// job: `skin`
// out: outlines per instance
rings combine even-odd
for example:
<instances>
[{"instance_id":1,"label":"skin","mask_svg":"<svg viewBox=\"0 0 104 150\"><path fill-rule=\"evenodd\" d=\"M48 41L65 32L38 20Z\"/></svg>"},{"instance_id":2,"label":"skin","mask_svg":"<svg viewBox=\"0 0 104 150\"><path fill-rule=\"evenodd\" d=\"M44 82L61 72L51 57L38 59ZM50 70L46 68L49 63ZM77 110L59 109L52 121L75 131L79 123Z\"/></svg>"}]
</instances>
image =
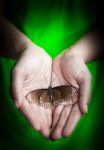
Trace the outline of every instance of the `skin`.
<instances>
[{"instance_id":1,"label":"skin","mask_svg":"<svg viewBox=\"0 0 104 150\"><path fill-rule=\"evenodd\" d=\"M14 101L15 105L27 119L35 130L39 131L45 138L49 138L49 137L53 140L57 140L62 137L66 137L70 135L75 127L82 114L87 113L87 105L89 100L90 94L91 75L86 66L86 62L87 63L103 55L102 49L103 47L102 33L98 31L94 30L83 37L74 45L72 47L65 50L58 56L53 60L50 57L45 51L45 50L41 48L33 43L22 33L17 29L9 22L5 19L3 17L0 21L0 32L1 30L0 38L2 42L0 44L0 56L8 57L16 60L16 63L11 73L11 84L10 88L12 97ZM80 90L79 96L78 103L72 106L67 104L66 106L60 105L53 109L47 109L36 104L29 104L26 100L25 96L31 91L37 89L48 88L51 83L52 87L62 85L72 85L76 87ZM49 131L52 126L53 131L51 135ZM8 38L8 34L9 36L9 41Z\"/></svg>"},{"instance_id":2,"label":"skin","mask_svg":"<svg viewBox=\"0 0 104 150\"><path fill-rule=\"evenodd\" d=\"M78 122L82 115L88 112L88 105L90 98L91 84L91 80L92 78L90 73L86 65L86 63L90 62L98 58L103 58L104 54L102 48L103 50L104 45L103 44L103 36L100 30L94 30L90 32L89 32L70 48L66 49L54 59L53 63L52 74L52 86L67 85L72 85L77 88L79 89L79 95L78 102L74 105L69 105L65 106L61 105L54 108L52 125L53 131L50 136L52 140L57 140L61 138L62 137L67 137L71 134Z\"/></svg>"},{"instance_id":3,"label":"skin","mask_svg":"<svg viewBox=\"0 0 104 150\"><path fill-rule=\"evenodd\" d=\"M11 94L13 100L15 105L21 112L25 117L34 129L38 131L46 138L48 138L49 134L49 132L52 120L52 112L50 109L46 109L34 103L28 103L26 99L26 95L30 92L36 89L39 89L48 88L50 84L51 76L52 60L50 56L41 48L30 41L26 36L13 26L10 22L3 18L0 21L0 28L1 32L0 37L2 41L0 44L0 55L6 57L16 60L16 63L14 67L11 72L10 95ZM8 36L6 35L9 35L9 39L8 41Z\"/></svg>"},{"instance_id":4,"label":"skin","mask_svg":"<svg viewBox=\"0 0 104 150\"><path fill-rule=\"evenodd\" d=\"M38 89L48 88L50 84L51 72L51 66L52 61L50 57L46 54L44 50L38 47L37 47L33 44L31 44L31 46L23 52L16 63L15 67L14 67L12 72L11 87L11 93L13 100L14 98L15 105L27 119L35 130L40 131L41 134L46 138L48 138L49 134L49 132L52 120L52 116L51 109L45 109L44 107L40 106L35 103L28 103L26 99L26 95L32 91Z\"/></svg>"},{"instance_id":5,"label":"skin","mask_svg":"<svg viewBox=\"0 0 104 150\"><path fill-rule=\"evenodd\" d=\"M83 112L83 114L87 112L87 105L89 100L90 94L90 87L91 77L90 73L87 68L82 59L78 58L77 56L71 55L67 57L67 54L61 53L55 60L54 58L53 71L52 79L53 79L52 85L53 87L59 85L72 85L80 90L79 96L78 103L71 105L68 104L64 106L62 105L57 106L54 110L53 115L53 120L52 124L53 132L51 135L52 140L56 140L62 137L66 137L70 135L75 127L82 114Z\"/></svg>"}]
</instances>

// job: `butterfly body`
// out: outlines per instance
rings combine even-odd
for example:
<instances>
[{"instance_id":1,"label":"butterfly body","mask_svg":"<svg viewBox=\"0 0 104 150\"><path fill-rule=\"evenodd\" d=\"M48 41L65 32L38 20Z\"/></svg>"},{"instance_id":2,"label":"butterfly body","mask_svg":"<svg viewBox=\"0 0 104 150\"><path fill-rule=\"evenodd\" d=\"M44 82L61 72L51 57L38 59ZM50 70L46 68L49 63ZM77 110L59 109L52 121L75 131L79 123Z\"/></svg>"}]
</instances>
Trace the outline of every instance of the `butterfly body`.
<instances>
[{"instance_id":1,"label":"butterfly body","mask_svg":"<svg viewBox=\"0 0 104 150\"><path fill-rule=\"evenodd\" d=\"M50 98L49 102L50 100L50 103L53 103L53 90L51 86L48 88L48 93Z\"/></svg>"}]
</instances>

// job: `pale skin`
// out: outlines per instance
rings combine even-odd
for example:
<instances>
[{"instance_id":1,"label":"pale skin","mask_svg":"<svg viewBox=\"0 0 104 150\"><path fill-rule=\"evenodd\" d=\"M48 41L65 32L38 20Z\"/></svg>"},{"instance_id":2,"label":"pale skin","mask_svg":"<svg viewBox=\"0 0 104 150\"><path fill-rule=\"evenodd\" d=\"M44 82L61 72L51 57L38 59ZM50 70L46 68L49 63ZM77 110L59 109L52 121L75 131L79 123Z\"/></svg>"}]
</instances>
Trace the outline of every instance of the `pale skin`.
<instances>
[{"instance_id":1,"label":"pale skin","mask_svg":"<svg viewBox=\"0 0 104 150\"><path fill-rule=\"evenodd\" d=\"M53 132L51 136L52 140L56 140L62 137L66 137L70 135L78 122L82 115L88 112L88 104L90 99L91 79L91 74L86 66L86 62L87 63L96 59L96 58L100 58L104 56L103 50L103 40L102 33L101 33L97 31L91 31L86 35L82 38L74 45L69 49L64 50L60 55L55 58L53 62L52 75L52 86L66 85L72 85L80 90L79 96L78 103L72 106L68 105L66 106L60 105L56 107L53 113L53 119L52 124Z\"/></svg>"},{"instance_id":2,"label":"pale skin","mask_svg":"<svg viewBox=\"0 0 104 150\"><path fill-rule=\"evenodd\" d=\"M49 130L51 125L52 119L52 113L50 109L46 109L34 103L35 104L29 104L26 99L25 96L30 92L36 89L39 89L48 88L50 84L52 60L51 59L45 51L41 48L32 43L28 38L19 31L9 22L5 20L2 23L1 28L4 28L3 33L5 33L5 32L9 34L9 41L8 43L8 38L3 37L7 43L6 47L1 46L4 50L5 51L1 51L2 55L8 57L10 56L11 58L16 59L16 65L15 65L11 74L11 94L14 101L15 105L27 119L35 130L40 131L43 136L47 138L48 138L49 134ZM9 24L8 25L8 26L5 25Z\"/></svg>"},{"instance_id":3,"label":"pale skin","mask_svg":"<svg viewBox=\"0 0 104 150\"><path fill-rule=\"evenodd\" d=\"M52 62L51 58L47 55L43 49L37 47L37 49L34 44L33 46L26 50L22 53L14 68L12 72L11 89L12 96L15 101L15 104L23 114L29 121L33 128L34 128L38 131L40 131L43 136L47 138L48 138L49 134L49 130L51 125L52 119L51 117L52 113L50 109L46 109L34 103L29 104L25 98L28 93L34 90L39 89L48 88L50 84L51 70L51 66Z\"/></svg>"},{"instance_id":4,"label":"pale skin","mask_svg":"<svg viewBox=\"0 0 104 150\"><path fill-rule=\"evenodd\" d=\"M46 138L50 138L54 140L58 140L62 137L66 137L70 135L75 127L78 121L83 114L87 112L87 105L89 101L90 97L91 75L89 71L86 66L86 63L98 58L103 54L102 50L103 46L102 34L99 31L95 30L89 33L83 37L74 45L70 48L66 49L53 60L51 58L45 51L43 48L41 48L33 43L22 33L11 24L11 23L4 19L1 19L0 29L2 32L0 39L3 41L0 45L0 55L6 57L12 58L16 60L16 64L13 69L11 75L11 94L14 101L15 105L27 119L34 129L38 131ZM25 96L31 91L37 89L48 88L51 82L52 87L62 85L72 85L78 88L80 91L78 103L72 106L68 105L64 106L60 105L53 109L55 110L47 109L36 104L29 104L26 100ZM51 134L49 130L52 126L53 131ZM9 41L8 38L8 34L9 36ZM2 44L5 43L5 46Z\"/></svg>"}]
</instances>

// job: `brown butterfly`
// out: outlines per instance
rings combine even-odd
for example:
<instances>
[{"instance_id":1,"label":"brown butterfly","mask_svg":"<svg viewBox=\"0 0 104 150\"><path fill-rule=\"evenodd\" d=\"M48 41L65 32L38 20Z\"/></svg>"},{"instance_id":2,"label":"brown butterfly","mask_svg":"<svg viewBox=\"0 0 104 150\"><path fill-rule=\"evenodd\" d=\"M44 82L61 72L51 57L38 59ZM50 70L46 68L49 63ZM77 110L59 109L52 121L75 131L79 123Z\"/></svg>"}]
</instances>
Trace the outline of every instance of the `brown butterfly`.
<instances>
[{"instance_id":1,"label":"brown butterfly","mask_svg":"<svg viewBox=\"0 0 104 150\"><path fill-rule=\"evenodd\" d=\"M72 86L64 85L62 86L52 87L47 88L49 89L38 89L31 92L26 96L26 100L27 99L29 103L37 103L37 104L45 107L46 108L51 108L52 105L55 106L65 102L69 102L67 103L71 105L77 102L78 98L78 89Z\"/></svg>"}]
</instances>

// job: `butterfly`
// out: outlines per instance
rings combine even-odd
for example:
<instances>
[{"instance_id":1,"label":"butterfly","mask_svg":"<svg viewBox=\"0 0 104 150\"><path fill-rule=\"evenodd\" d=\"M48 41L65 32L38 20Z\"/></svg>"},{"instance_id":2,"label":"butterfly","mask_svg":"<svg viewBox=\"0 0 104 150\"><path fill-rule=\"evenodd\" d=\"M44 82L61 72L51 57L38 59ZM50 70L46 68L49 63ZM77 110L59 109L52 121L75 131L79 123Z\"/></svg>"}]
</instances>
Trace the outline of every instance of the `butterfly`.
<instances>
[{"instance_id":1,"label":"butterfly","mask_svg":"<svg viewBox=\"0 0 104 150\"><path fill-rule=\"evenodd\" d=\"M28 95L27 93L26 99L27 99L29 103L37 103L37 104L45 107L46 108L51 108L52 106L56 106L62 103L65 103L66 102L71 105L77 102L78 98L78 89L72 86L64 85L63 86L51 87L47 88L49 89L37 89L33 91L31 91Z\"/></svg>"}]
</instances>

